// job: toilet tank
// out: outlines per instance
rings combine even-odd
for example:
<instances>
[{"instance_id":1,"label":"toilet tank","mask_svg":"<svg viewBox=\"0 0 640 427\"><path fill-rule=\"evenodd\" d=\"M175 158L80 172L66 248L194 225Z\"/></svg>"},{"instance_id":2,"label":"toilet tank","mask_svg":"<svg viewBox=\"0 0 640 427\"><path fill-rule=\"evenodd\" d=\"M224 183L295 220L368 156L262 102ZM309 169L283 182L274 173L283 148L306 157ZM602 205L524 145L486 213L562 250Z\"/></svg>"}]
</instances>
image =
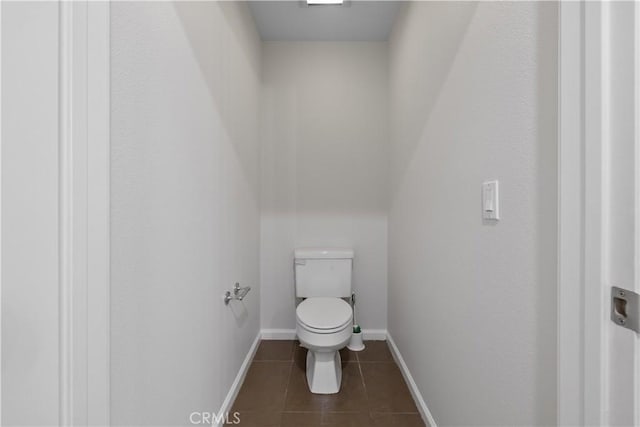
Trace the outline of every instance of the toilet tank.
<instances>
[{"instance_id":1,"label":"toilet tank","mask_svg":"<svg viewBox=\"0 0 640 427\"><path fill-rule=\"evenodd\" d=\"M296 296L300 298L319 297L351 297L352 266L354 254L352 249L326 248L302 248L295 250L294 257L295 280Z\"/></svg>"}]
</instances>

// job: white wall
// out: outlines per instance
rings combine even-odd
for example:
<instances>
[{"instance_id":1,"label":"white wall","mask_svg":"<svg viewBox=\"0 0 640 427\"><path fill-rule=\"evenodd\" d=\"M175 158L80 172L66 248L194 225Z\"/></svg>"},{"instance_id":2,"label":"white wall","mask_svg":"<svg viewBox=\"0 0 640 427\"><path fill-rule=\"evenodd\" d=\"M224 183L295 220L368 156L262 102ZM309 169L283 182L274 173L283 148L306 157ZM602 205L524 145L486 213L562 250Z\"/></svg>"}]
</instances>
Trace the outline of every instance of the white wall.
<instances>
[{"instance_id":1,"label":"white wall","mask_svg":"<svg viewBox=\"0 0 640 427\"><path fill-rule=\"evenodd\" d=\"M2 425L58 425L59 376L58 243L58 47L58 5L54 3L3 3L1 30L2 50L2 202L2 279L2 385Z\"/></svg>"},{"instance_id":2,"label":"white wall","mask_svg":"<svg viewBox=\"0 0 640 427\"><path fill-rule=\"evenodd\" d=\"M217 411L259 329L259 191L258 107L260 65L260 42L245 4L227 2L148 3L116 2L111 4L112 82L112 198L111 419L113 425L187 425L191 411ZM225 306L220 296L236 282L254 287L244 302Z\"/></svg>"},{"instance_id":3,"label":"white wall","mask_svg":"<svg viewBox=\"0 0 640 427\"><path fill-rule=\"evenodd\" d=\"M438 425L553 425L556 418L556 219L557 5L548 3L483 2L473 3L410 3L400 14L390 42L392 197L389 224L389 329ZM480 187L483 179L500 179L501 219L496 225L481 221Z\"/></svg>"},{"instance_id":4,"label":"white wall","mask_svg":"<svg viewBox=\"0 0 640 427\"><path fill-rule=\"evenodd\" d=\"M269 42L263 44L262 155L261 286L261 325L267 329L295 329L295 305L293 275L293 251L295 247L316 246L352 247L355 251L354 272L354 289L358 296L358 322L366 329L386 329L386 296L388 141L387 52L386 43L332 42Z\"/></svg>"}]
</instances>

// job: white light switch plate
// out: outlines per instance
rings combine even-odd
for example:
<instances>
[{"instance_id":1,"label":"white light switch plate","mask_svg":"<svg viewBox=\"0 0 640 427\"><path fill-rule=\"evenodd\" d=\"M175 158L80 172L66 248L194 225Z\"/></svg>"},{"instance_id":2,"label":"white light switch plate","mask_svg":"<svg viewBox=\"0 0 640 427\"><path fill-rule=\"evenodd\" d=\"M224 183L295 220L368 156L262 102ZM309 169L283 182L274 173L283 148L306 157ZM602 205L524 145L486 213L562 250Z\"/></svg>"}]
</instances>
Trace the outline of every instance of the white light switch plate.
<instances>
[{"instance_id":1,"label":"white light switch plate","mask_svg":"<svg viewBox=\"0 0 640 427\"><path fill-rule=\"evenodd\" d=\"M497 180L491 181L485 181L482 185L482 209L483 219L499 220L499 184Z\"/></svg>"}]
</instances>

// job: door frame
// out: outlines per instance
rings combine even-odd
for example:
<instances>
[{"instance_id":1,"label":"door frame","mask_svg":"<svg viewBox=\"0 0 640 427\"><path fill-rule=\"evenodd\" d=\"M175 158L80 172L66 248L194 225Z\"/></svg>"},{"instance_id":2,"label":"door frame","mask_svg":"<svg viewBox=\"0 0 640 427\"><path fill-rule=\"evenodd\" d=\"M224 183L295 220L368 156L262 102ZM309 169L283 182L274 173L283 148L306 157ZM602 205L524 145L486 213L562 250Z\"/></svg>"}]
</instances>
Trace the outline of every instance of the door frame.
<instances>
[{"instance_id":1,"label":"door frame","mask_svg":"<svg viewBox=\"0 0 640 427\"><path fill-rule=\"evenodd\" d=\"M603 283L604 215L602 202L607 196L603 183L607 148L607 87L608 71L607 66L608 46L606 42L608 5L604 2L559 2L559 56L558 189L558 244L557 361L558 425L601 425L605 422L606 350L605 333L602 320L607 312L608 306Z\"/></svg>"},{"instance_id":2,"label":"door frame","mask_svg":"<svg viewBox=\"0 0 640 427\"><path fill-rule=\"evenodd\" d=\"M583 0L576 2L559 2L559 52L558 193L558 278L557 383L558 405L557 420L559 425L608 425L610 391L612 386L609 382L609 290L611 285L605 276L607 258L608 216L607 212L610 138L609 118L610 110L610 47L612 31L609 17L611 4L603 1L592 2ZM635 114L635 164L636 182L640 182L640 118ZM636 68L640 69L640 6L635 5L635 54ZM640 227L635 228L635 279L637 284L640 269ZM640 185L636 184L635 211L635 225L640 224ZM640 77L635 78L635 110L640 112ZM640 368L633 372L637 396L640 396ZM635 423L640 424L640 412L635 408Z\"/></svg>"},{"instance_id":3,"label":"door frame","mask_svg":"<svg viewBox=\"0 0 640 427\"><path fill-rule=\"evenodd\" d=\"M72 2L59 1L59 102L58 111L59 129L58 142L59 188L58 200L59 210L59 356L59 424L63 426L72 425L110 425L110 304L109 300L110 242L109 222L110 202L110 3L84 0Z\"/></svg>"},{"instance_id":4,"label":"door frame","mask_svg":"<svg viewBox=\"0 0 640 427\"><path fill-rule=\"evenodd\" d=\"M90 0L86 3L87 35L87 122L87 252L88 287L87 298L87 328L88 332L87 355L87 425L110 425L110 1L95 2Z\"/></svg>"}]
</instances>

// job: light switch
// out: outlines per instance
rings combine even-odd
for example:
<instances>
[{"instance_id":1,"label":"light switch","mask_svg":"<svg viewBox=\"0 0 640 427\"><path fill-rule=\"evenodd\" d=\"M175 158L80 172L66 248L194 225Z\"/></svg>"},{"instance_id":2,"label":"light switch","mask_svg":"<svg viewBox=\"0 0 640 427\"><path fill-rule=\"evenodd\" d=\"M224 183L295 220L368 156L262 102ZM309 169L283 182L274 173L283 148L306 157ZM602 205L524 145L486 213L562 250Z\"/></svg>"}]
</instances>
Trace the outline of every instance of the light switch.
<instances>
[{"instance_id":1,"label":"light switch","mask_svg":"<svg viewBox=\"0 0 640 427\"><path fill-rule=\"evenodd\" d=\"M483 217L484 219L499 220L499 184L497 180L487 181L482 184L482 201Z\"/></svg>"}]
</instances>

